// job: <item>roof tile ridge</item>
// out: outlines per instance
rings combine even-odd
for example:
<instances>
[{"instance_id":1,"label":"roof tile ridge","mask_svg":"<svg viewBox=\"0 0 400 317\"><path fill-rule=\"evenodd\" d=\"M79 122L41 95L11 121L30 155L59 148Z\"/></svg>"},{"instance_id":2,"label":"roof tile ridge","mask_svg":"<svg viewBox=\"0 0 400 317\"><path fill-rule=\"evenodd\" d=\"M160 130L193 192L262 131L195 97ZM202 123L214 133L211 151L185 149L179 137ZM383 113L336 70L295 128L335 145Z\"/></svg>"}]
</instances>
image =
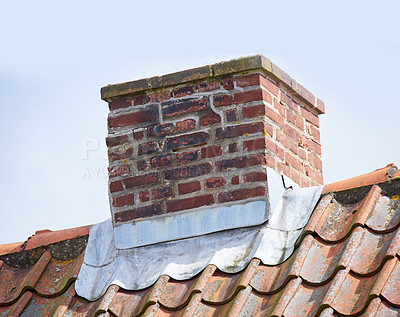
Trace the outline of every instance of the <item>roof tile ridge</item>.
<instances>
[{"instance_id":1,"label":"roof tile ridge","mask_svg":"<svg viewBox=\"0 0 400 317\"><path fill-rule=\"evenodd\" d=\"M397 168L392 162L385 167L376 170L362 175L351 178L341 181L325 185L321 194L325 194L333 192L342 191L355 188L377 184L385 182L392 179L393 175L397 175Z\"/></svg>"},{"instance_id":2,"label":"roof tile ridge","mask_svg":"<svg viewBox=\"0 0 400 317\"><path fill-rule=\"evenodd\" d=\"M363 225L365 225L366 222L370 214L374 209L377 202L381 194L382 190L379 186L375 184L372 187L360 204L356 210L357 214L356 218L357 222Z\"/></svg>"},{"instance_id":3,"label":"roof tile ridge","mask_svg":"<svg viewBox=\"0 0 400 317\"><path fill-rule=\"evenodd\" d=\"M20 316L23 311L30 302L33 296L32 292L30 290L26 290L22 295L17 302L13 304L13 306L11 310L8 314L8 316Z\"/></svg>"}]
</instances>

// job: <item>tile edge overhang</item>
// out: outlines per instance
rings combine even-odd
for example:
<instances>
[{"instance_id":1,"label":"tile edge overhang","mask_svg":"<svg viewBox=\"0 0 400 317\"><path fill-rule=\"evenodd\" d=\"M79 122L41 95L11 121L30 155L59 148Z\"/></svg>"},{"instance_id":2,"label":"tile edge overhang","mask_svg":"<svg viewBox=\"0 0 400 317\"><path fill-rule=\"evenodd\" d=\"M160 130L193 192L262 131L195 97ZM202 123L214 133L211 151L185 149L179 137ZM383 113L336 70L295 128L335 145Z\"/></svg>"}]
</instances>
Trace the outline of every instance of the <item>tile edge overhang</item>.
<instances>
[{"instance_id":1,"label":"tile edge overhang","mask_svg":"<svg viewBox=\"0 0 400 317\"><path fill-rule=\"evenodd\" d=\"M268 59L262 55L252 55L254 56L243 57L210 65L190 69L169 74L116 84L108 85L101 88L101 100L109 101L115 98L143 92L150 90L162 89L177 85L189 83L195 81L200 81L209 78L216 78L242 72L253 70L260 70L268 76L281 83L288 89L298 98L319 114L325 114L325 109L323 101L316 97L309 91Z\"/></svg>"}]
</instances>

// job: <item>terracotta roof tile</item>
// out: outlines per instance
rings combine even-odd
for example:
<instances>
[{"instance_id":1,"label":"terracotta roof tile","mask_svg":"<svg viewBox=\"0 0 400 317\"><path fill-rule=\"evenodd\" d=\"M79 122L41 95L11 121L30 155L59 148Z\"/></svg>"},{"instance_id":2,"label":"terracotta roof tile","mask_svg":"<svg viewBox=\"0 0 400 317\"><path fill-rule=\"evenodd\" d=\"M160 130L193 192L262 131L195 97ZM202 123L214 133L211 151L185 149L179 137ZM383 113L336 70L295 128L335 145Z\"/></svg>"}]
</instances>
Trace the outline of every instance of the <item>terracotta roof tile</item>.
<instances>
[{"instance_id":1,"label":"terracotta roof tile","mask_svg":"<svg viewBox=\"0 0 400 317\"><path fill-rule=\"evenodd\" d=\"M19 252L0 255L0 316L34 315L39 312L43 315L68 316L73 315L138 316L248 316L255 315L278 316L341 316L345 315L382 316L397 316L400 312L400 179L387 172L395 166L388 166L365 176L351 181L351 188L348 181L325 187L329 189L320 200L298 242L295 251L290 258L280 265L272 266L265 265L257 259L253 259L242 273L226 274L211 264L198 275L188 280L177 281L167 276L161 276L153 286L139 291L129 291L114 285L110 286L105 295L97 301L90 302L76 295L73 287L83 259L87 234L66 231L55 240L51 232L38 233L42 237L35 242L20 248Z\"/></svg>"}]
</instances>

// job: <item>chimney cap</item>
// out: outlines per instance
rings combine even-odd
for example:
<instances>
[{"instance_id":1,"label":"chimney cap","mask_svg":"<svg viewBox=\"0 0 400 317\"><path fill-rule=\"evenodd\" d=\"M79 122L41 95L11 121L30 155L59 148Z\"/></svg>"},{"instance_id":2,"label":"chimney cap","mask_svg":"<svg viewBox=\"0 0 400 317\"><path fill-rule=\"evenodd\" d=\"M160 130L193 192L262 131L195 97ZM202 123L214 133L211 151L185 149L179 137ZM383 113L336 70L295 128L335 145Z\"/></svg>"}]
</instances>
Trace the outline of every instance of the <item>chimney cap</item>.
<instances>
[{"instance_id":1,"label":"chimney cap","mask_svg":"<svg viewBox=\"0 0 400 317\"><path fill-rule=\"evenodd\" d=\"M298 98L312 108L319 114L324 114L325 110L324 103L285 72L275 65L268 59L262 55L252 55L254 56L243 57L201 67L186 70L169 74L142 79L118 84L109 85L101 88L101 98L106 101L109 101L116 98L134 94L142 93L149 90L159 89L181 84L229 75L250 70L259 70L283 85Z\"/></svg>"}]
</instances>

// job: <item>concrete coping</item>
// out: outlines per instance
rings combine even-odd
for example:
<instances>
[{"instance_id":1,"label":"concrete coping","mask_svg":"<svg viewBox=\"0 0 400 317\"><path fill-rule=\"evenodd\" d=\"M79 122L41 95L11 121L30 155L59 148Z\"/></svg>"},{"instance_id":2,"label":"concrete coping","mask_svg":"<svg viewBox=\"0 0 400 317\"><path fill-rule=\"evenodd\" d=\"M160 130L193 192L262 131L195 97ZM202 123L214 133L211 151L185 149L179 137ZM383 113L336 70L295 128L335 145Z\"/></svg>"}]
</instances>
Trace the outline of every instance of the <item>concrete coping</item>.
<instances>
[{"instance_id":1,"label":"concrete coping","mask_svg":"<svg viewBox=\"0 0 400 317\"><path fill-rule=\"evenodd\" d=\"M261 55L255 55L244 57L201 67L190 69L169 74L142 79L118 84L109 85L101 88L101 99L108 101L121 97L151 90L161 89L182 84L213 78L216 78L252 70L259 70L269 77L284 85L292 95L304 102L319 114L324 114L325 110L324 103L295 80L265 57Z\"/></svg>"}]
</instances>

